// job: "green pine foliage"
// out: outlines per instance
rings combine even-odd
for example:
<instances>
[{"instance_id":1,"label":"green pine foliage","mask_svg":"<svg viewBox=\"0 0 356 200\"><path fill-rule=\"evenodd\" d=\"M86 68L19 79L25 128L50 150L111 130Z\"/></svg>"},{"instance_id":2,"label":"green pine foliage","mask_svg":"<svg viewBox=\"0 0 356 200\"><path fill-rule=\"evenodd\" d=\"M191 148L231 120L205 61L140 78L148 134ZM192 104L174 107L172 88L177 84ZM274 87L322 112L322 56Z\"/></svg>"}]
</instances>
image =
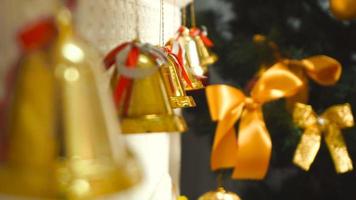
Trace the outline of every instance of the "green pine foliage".
<instances>
[{"instance_id":1,"label":"green pine foliage","mask_svg":"<svg viewBox=\"0 0 356 200\"><path fill-rule=\"evenodd\" d=\"M217 29L218 22L221 17L218 13L211 11L198 12L198 22L207 26L209 31L209 35L215 42L214 52L218 53L220 59L218 63L211 67L221 80L210 80L214 83L224 83L245 89L262 63L271 63L274 59L270 47L253 44L252 39L254 34L265 34L269 40L276 42L284 56L297 59L318 54L324 54L335 58L343 64L343 73L339 82L334 87L323 87L310 80L310 103L317 112L321 112L331 105L348 102L352 104L353 111L356 115L356 23L352 21L338 21L329 12L327 8L322 5L326 1L305 0L223 0L232 4L234 19L227 25L226 30ZM263 110L266 123L273 141L273 153L269 173L264 181L235 181L229 180L229 172L226 173L225 182L229 189L238 192L243 200L267 200L271 199L308 200L347 200L356 199L356 170L345 174L336 174L330 155L324 142L309 172L302 171L291 163L294 151L302 133L293 123L289 114L286 110L284 100L279 100L265 105ZM199 134L195 137L205 137L209 134L211 144L216 123L210 120L204 93L201 91L193 93L198 104L198 108L188 110L184 113L191 128L190 134ZM183 136L183 166L182 187L183 192L194 199L200 194L214 188L216 179L211 178L209 183L202 183L202 186L189 186L190 183L185 175L194 162L185 158L185 147L191 145L188 138L194 136ZM349 152L356 167L356 127L343 131ZM232 38L227 38L222 33L227 30L232 34ZM205 1L196 1L198 6ZM189 179L200 178L193 175ZM209 167L209 163L204 163L205 167ZM211 176L207 171L206 176Z\"/></svg>"}]
</instances>

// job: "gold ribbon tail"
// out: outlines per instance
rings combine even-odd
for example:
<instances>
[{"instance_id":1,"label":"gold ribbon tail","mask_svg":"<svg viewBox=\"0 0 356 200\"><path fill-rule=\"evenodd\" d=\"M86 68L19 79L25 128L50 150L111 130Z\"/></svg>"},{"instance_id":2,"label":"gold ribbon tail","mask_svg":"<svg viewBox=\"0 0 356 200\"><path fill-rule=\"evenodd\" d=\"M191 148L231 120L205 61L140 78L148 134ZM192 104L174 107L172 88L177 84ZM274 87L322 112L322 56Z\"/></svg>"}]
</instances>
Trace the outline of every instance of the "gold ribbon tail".
<instances>
[{"instance_id":1,"label":"gold ribbon tail","mask_svg":"<svg viewBox=\"0 0 356 200\"><path fill-rule=\"evenodd\" d=\"M272 147L272 143L264 122L261 107L252 110L248 109L242 115L240 124L239 128L238 143L238 149L236 157L236 164L233 173L232 177L235 179L254 179L259 180L264 178L268 170Z\"/></svg>"},{"instance_id":2,"label":"gold ribbon tail","mask_svg":"<svg viewBox=\"0 0 356 200\"><path fill-rule=\"evenodd\" d=\"M325 138L326 143L331 155L337 173L344 173L353 170L353 167L351 159L348 153L346 145L340 129L334 124L330 124L327 128L327 130Z\"/></svg>"},{"instance_id":3,"label":"gold ribbon tail","mask_svg":"<svg viewBox=\"0 0 356 200\"><path fill-rule=\"evenodd\" d=\"M234 166L236 162L237 144L236 134L234 126L235 122L240 118L241 109L235 111L237 112L232 112L228 114L223 120L219 121L217 127L214 139L213 149L211 155L211 168L214 170L221 168L229 168Z\"/></svg>"},{"instance_id":4,"label":"gold ribbon tail","mask_svg":"<svg viewBox=\"0 0 356 200\"><path fill-rule=\"evenodd\" d=\"M242 110L244 105L243 101L245 97L242 92L232 87L224 85L211 85L206 88L207 99L212 120L218 120L218 124L216 130L214 138L214 142L211 155L211 166L212 170L224 168L230 168L234 166L236 162L237 146L236 132L235 131L234 125L241 115Z\"/></svg>"},{"instance_id":5,"label":"gold ribbon tail","mask_svg":"<svg viewBox=\"0 0 356 200\"><path fill-rule=\"evenodd\" d=\"M298 145L294 155L293 162L295 164L303 169L307 171L309 170L311 165L315 159L316 156L320 148L321 140L321 133L317 126L312 126L310 127L305 129L305 130Z\"/></svg>"}]
</instances>

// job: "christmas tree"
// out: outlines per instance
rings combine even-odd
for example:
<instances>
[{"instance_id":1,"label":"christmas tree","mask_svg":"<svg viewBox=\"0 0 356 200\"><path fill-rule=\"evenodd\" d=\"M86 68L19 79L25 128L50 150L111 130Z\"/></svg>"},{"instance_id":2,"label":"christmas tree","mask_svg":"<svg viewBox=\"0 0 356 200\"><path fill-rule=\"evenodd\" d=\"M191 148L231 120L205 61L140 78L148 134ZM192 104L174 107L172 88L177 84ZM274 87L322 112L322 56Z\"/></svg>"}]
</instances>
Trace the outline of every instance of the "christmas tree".
<instances>
[{"instance_id":1,"label":"christmas tree","mask_svg":"<svg viewBox=\"0 0 356 200\"><path fill-rule=\"evenodd\" d=\"M286 58L299 59L313 55L324 54L333 57L342 63L343 71L341 78L335 86L329 87L324 87L310 81L310 96L308 104L312 105L315 111L319 113L332 105L349 102L356 114L356 70L355 66L356 58L356 23L352 21L339 21L330 13L328 2L324 0L291 0L287 1L279 0L270 1L256 0L225 0L223 1L209 1L214 9L205 9L198 12L198 18L199 24L205 24L209 31L209 35L215 42L214 50L219 54L219 62L210 69L210 82L228 84L246 90L262 64L271 64L275 62L276 58L274 50L268 43L257 44L253 40L255 34L261 34L266 36L267 40L277 44L281 55ZM268 174L263 181L237 181L230 180L230 172L224 172L224 185L229 189L238 193L244 200L261 199L290 199L294 200L306 199L353 199L356 194L352 186L356 184L356 175L354 171L341 175L336 173L328 150L323 141L319 152L310 170L306 172L293 165L292 161L294 152L303 131L294 125L291 116L286 110L284 99L264 105L264 117L273 142L272 157ZM199 106L195 109L188 110L184 113L192 130L183 137L182 178L182 193L187 195L194 200L201 194L216 187L216 175L210 171L210 148L216 123L211 122L204 92L193 93ZM343 135L346 141L351 158L356 159L356 128L343 130ZM231 6L232 19L227 22L223 20L227 11L223 9L218 9L222 4ZM207 1L196 1L197 7L204 7Z\"/></svg>"}]
</instances>

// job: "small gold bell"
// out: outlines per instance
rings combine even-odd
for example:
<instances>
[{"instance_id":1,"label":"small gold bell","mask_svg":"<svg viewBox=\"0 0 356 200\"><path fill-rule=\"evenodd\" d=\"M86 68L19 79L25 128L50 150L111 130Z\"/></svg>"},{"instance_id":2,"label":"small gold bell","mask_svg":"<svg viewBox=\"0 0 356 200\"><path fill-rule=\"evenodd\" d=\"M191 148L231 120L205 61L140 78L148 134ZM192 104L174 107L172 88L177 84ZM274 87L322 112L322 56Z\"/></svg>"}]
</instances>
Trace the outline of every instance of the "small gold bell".
<instances>
[{"instance_id":1,"label":"small gold bell","mask_svg":"<svg viewBox=\"0 0 356 200\"><path fill-rule=\"evenodd\" d=\"M356 19L356 2L353 0L330 0L329 2L331 11L336 18L342 20L347 20Z\"/></svg>"},{"instance_id":2,"label":"small gold bell","mask_svg":"<svg viewBox=\"0 0 356 200\"><path fill-rule=\"evenodd\" d=\"M204 74L206 74L208 71L208 66L215 63L218 59L217 55L211 52L206 43L208 42L212 45L211 41L208 41L204 42L203 38L204 36L205 40L209 40L207 37L206 31L201 30L197 28L192 28L190 31L197 46L197 49L201 66L202 66Z\"/></svg>"},{"instance_id":3,"label":"small gold bell","mask_svg":"<svg viewBox=\"0 0 356 200\"><path fill-rule=\"evenodd\" d=\"M188 90L195 90L204 88L204 87L203 83L198 78L202 78L204 74L204 70L200 63L200 61L196 44L192 37L190 36L189 29L185 27L181 27L179 31L179 34L178 41L182 48L183 58L184 56L183 63L184 67L187 72L189 79L191 82L191 84L185 83L185 89ZM172 44L175 41L171 39L170 43Z\"/></svg>"},{"instance_id":4,"label":"small gold bell","mask_svg":"<svg viewBox=\"0 0 356 200\"><path fill-rule=\"evenodd\" d=\"M241 199L237 194L230 192L224 191L226 190L222 187L220 187L215 191L211 191L204 194L197 199L200 200L241 200Z\"/></svg>"},{"instance_id":5,"label":"small gold bell","mask_svg":"<svg viewBox=\"0 0 356 200\"><path fill-rule=\"evenodd\" d=\"M172 107L175 108L193 107L196 106L194 99L190 96L187 96L184 88L183 85L181 76L178 75L179 63L176 59L172 54L168 53L167 56L167 63L160 68L163 77L164 83L165 86L168 93L169 99Z\"/></svg>"},{"instance_id":6,"label":"small gold bell","mask_svg":"<svg viewBox=\"0 0 356 200\"><path fill-rule=\"evenodd\" d=\"M113 95L116 96L122 96L117 101L117 105L123 133L139 133L162 132L184 132L187 128L184 119L173 112L167 92L164 83L162 75L159 70L161 65L156 58L157 55L152 55L153 47L147 44L143 44L136 42L131 42L117 54L116 58L118 79L114 93L121 95ZM119 93L120 89L125 88ZM134 62L130 64L126 64L129 62Z\"/></svg>"},{"instance_id":7,"label":"small gold bell","mask_svg":"<svg viewBox=\"0 0 356 200\"><path fill-rule=\"evenodd\" d=\"M81 41L73 37L70 21L71 21L70 12L62 9L57 17L59 35L54 45L50 45L50 49L38 49L27 53L20 64L16 81L16 85L9 113L7 157L0 167L0 193L27 198L85 200L94 198L123 190L138 182L140 175L137 164L131 155L127 150L122 138L117 132L117 126L110 96L100 84L101 64L100 59L96 53Z\"/></svg>"}]
</instances>

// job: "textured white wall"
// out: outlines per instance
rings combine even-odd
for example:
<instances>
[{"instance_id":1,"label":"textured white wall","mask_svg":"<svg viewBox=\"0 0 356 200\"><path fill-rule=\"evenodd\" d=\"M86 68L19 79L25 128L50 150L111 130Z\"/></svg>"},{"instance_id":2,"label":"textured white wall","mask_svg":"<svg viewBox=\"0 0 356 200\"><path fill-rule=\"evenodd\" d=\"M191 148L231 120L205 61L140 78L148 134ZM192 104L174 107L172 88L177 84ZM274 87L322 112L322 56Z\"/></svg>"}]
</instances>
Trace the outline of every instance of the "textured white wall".
<instances>
[{"instance_id":1,"label":"textured white wall","mask_svg":"<svg viewBox=\"0 0 356 200\"><path fill-rule=\"evenodd\" d=\"M137 0L138 9L136 9L136 0L109 0L105 1L89 0L80 0L78 6L77 21L79 33L99 50L103 55L120 43L129 40L135 39L136 35L136 25L142 42L149 42L153 44L159 44L160 33L160 0ZM180 138L179 133L170 134L166 133L158 133L156 134L143 134L126 136L129 143L137 154L144 167L145 177L142 183L138 186L127 192L116 197L123 200L131 199L150 200L168 200L173 198L173 191L179 191L180 149ZM180 11L178 6L172 1L164 1L164 37L166 40L175 33L180 24ZM135 17L138 13L138 25ZM177 0L176 3L183 3ZM175 190L171 187L176 186Z\"/></svg>"},{"instance_id":2,"label":"textured white wall","mask_svg":"<svg viewBox=\"0 0 356 200\"><path fill-rule=\"evenodd\" d=\"M139 13L139 22L138 27L142 42L148 42L155 44L159 44L160 26L160 0L137 0L138 4L138 10L136 8L135 0L78 0L78 7L75 14L76 27L80 35L99 50L102 56L118 44L124 41L130 40L135 38L136 14ZM180 134L156 133L158 134L141 134L126 136L128 142L136 153L144 168L144 179L142 183L136 187L122 194L105 199L126 200L168 200L173 199L174 191L179 192L180 146ZM16 43L16 32L22 26L38 18L54 12L56 5L55 0L2 0L0 8L0 25L1 29L0 46L0 99L3 94L3 84L5 73L11 65L15 62L18 55L18 49ZM179 7L189 0L164 0L164 32L166 41L176 31L180 24L180 12ZM8 199L6 198L0 196L0 199ZM172 188L173 184L176 188Z\"/></svg>"}]
</instances>

